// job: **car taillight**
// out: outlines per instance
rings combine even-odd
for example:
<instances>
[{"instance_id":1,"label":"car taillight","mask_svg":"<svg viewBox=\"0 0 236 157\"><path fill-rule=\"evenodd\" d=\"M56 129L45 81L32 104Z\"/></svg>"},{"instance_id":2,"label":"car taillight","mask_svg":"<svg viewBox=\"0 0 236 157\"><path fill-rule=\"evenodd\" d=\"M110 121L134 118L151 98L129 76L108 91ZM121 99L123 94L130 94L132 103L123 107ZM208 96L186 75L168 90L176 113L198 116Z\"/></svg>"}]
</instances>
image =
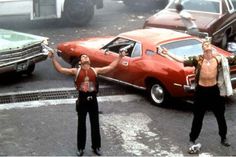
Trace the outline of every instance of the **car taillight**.
<instances>
[{"instance_id":1,"label":"car taillight","mask_svg":"<svg viewBox=\"0 0 236 157\"><path fill-rule=\"evenodd\" d=\"M189 75L186 77L186 85L184 85L184 88L186 92L191 92L195 90L195 75L193 74Z\"/></svg>"},{"instance_id":2,"label":"car taillight","mask_svg":"<svg viewBox=\"0 0 236 157\"><path fill-rule=\"evenodd\" d=\"M195 74L190 74L192 75L188 75L186 78L187 85L191 86L194 85L195 85Z\"/></svg>"}]
</instances>

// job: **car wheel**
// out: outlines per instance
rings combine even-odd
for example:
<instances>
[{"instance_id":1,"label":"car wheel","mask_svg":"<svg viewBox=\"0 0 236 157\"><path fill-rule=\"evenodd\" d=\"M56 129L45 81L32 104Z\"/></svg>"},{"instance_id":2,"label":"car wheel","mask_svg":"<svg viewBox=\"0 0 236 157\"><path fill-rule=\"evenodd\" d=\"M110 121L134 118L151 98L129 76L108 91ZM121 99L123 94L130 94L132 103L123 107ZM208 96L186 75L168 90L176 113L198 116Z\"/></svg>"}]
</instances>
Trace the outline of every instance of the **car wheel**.
<instances>
[{"instance_id":1,"label":"car wheel","mask_svg":"<svg viewBox=\"0 0 236 157\"><path fill-rule=\"evenodd\" d=\"M31 75L33 72L35 68L35 64L34 63L30 65L29 66L27 70L23 72L24 74Z\"/></svg>"},{"instance_id":2,"label":"car wheel","mask_svg":"<svg viewBox=\"0 0 236 157\"><path fill-rule=\"evenodd\" d=\"M93 18L94 14L94 6L91 0L66 0L64 6L63 18L70 23L75 24L81 26L83 26L89 23L92 18Z\"/></svg>"},{"instance_id":3,"label":"car wheel","mask_svg":"<svg viewBox=\"0 0 236 157\"><path fill-rule=\"evenodd\" d=\"M226 33L225 33L221 41L220 46L222 49L226 49L227 47L228 37Z\"/></svg>"},{"instance_id":4,"label":"car wheel","mask_svg":"<svg viewBox=\"0 0 236 157\"><path fill-rule=\"evenodd\" d=\"M167 103L168 95L168 94L163 86L157 82L153 82L153 84L152 82L148 88L148 91L149 97L152 103L157 106L162 106L166 104Z\"/></svg>"}]
</instances>

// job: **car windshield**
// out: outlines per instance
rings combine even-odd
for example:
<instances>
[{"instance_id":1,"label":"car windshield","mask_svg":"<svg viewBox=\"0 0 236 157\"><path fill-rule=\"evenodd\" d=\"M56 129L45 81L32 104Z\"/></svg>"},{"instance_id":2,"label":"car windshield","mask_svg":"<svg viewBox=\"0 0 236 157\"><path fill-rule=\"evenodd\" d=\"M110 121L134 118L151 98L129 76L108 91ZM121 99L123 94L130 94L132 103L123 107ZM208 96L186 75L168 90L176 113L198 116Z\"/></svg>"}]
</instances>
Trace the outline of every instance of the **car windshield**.
<instances>
[{"instance_id":1,"label":"car windshield","mask_svg":"<svg viewBox=\"0 0 236 157\"><path fill-rule=\"evenodd\" d=\"M200 41L193 39L188 39L190 40L185 40L177 41L161 45L160 44L161 48L166 48L168 51L170 53L180 57L184 58L192 56L197 56L201 54L202 54L202 43Z\"/></svg>"},{"instance_id":2,"label":"car windshield","mask_svg":"<svg viewBox=\"0 0 236 157\"><path fill-rule=\"evenodd\" d=\"M207 12L216 13L220 13L220 1L218 0L182 0L181 3L183 5L184 9L189 10L196 11ZM169 7L169 8L174 9L175 9L175 5L176 3L177 2L173 1L172 2Z\"/></svg>"}]
</instances>

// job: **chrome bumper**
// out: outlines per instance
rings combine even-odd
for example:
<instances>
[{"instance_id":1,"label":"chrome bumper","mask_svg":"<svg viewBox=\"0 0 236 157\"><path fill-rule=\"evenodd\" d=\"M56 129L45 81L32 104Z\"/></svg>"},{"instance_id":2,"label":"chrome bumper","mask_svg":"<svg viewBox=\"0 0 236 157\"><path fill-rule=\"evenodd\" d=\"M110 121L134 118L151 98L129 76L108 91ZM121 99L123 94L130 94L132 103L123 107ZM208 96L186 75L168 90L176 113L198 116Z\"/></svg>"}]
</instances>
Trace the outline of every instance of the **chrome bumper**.
<instances>
[{"instance_id":1,"label":"chrome bumper","mask_svg":"<svg viewBox=\"0 0 236 157\"><path fill-rule=\"evenodd\" d=\"M183 88L184 88L184 92L189 93L193 93L195 90L195 84L194 86L184 85Z\"/></svg>"},{"instance_id":2,"label":"chrome bumper","mask_svg":"<svg viewBox=\"0 0 236 157\"><path fill-rule=\"evenodd\" d=\"M32 64L42 61L47 59L48 54L46 53L41 53L37 54L33 56L28 57L23 59L16 60L11 62L0 64L0 74L2 73L14 71L17 71L17 66L21 63L25 63L27 67L31 65Z\"/></svg>"}]
</instances>

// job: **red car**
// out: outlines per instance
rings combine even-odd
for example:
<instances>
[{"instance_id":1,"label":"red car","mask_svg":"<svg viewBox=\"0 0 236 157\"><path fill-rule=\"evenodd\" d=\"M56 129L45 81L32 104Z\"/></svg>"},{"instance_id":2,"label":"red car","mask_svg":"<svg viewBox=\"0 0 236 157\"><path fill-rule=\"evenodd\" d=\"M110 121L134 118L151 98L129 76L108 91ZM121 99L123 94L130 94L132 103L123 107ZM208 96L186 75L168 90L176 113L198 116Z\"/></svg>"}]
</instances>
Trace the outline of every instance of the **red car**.
<instances>
[{"instance_id":1,"label":"red car","mask_svg":"<svg viewBox=\"0 0 236 157\"><path fill-rule=\"evenodd\" d=\"M157 46L168 48L169 53L173 53L176 55L184 57L192 56L202 54L201 39L179 32L167 29L155 28L153 29L141 29L123 33L115 37L98 37L83 39L61 43L57 47L60 53L60 56L67 62L74 66L77 63L79 54L87 54L90 58L92 66L104 66L109 64L116 58L118 57L120 49L126 47L128 51L128 56L123 57L117 68L113 71L101 77L108 78L117 81L139 88L147 90L148 95L151 101L156 105L164 105L170 97L177 97L182 98L192 96L192 94L188 92L194 88L194 67L184 67L183 64L166 58L158 54ZM232 54L216 47L213 47L226 56L232 55ZM236 68L232 66L232 73L236 72ZM235 79L236 77L232 74L231 76Z\"/></svg>"},{"instance_id":2,"label":"red car","mask_svg":"<svg viewBox=\"0 0 236 157\"><path fill-rule=\"evenodd\" d=\"M228 41L232 40L236 34L236 0L179 0L183 6L186 11L190 13L195 20L196 25L197 25L201 32L206 32L212 39L213 44L225 49L226 49ZM152 16L147 19L144 24L144 28L156 27L161 28L166 28L181 31L187 30L186 29L181 20L176 20L179 16L175 8L176 0L172 0L166 7L166 8L158 12Z\"/></svg>"}]
</instances>

